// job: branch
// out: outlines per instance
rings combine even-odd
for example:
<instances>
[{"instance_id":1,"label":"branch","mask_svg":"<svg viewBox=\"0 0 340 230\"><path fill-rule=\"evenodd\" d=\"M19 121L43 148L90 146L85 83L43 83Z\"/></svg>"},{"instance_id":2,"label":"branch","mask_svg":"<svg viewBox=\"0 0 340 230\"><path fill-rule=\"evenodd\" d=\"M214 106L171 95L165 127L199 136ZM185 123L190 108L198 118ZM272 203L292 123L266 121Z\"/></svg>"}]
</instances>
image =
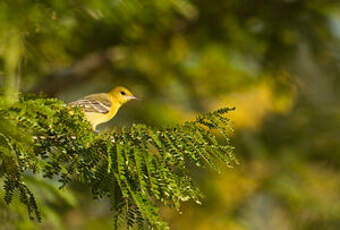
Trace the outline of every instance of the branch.
<instances>
[{"instance_id":1,"label":"branch","mask_svg":"<svg viewBox=\"0 0 340 230\"><path fill-rule=\"evenodd\" d=\"M233 155L233 148L230 144L227 135L228 119L222 116L232 110L228 108L198 116L196 120L172 127L157 129L140 124L136 124L118 131L99 134L94 133L80 110L76 109L74 114L70 115L69 110L62 102L55 99L29 98L22 98L19 102L8 108L1 108L0 113L5 121L14 124L23 133L30 137L29 141L19 144L20 140L16 135L3 132L0 127L1 148L8 148L8 155L1 155L4 168L6 202L10 203L14 191L18 190L23 198L23 202L28 208L30 216L40 220L40 215L33 195L28 187L21 186L23 176L28 172L38 173L42 172L45 178L58 179L61 187L65 186L74 181L80 181L90 187L94 198L108 197L111 201L115 219L115 226L131 227L135 225L142 226L147 226L157 229L167 229L167 224L159 217L158 210L161 204L179 209L181 202L191 199L199 203L201 195L199 191L193 184L187 169L188 164L194 164L198 167L212 168L219 171L221 166L225 165L230 167L237 162ZM218 130L224 138L222 143L218 141L212 130ZM32 138L33 136L40 137L54 137L52 138Z\"/></svg>"},{"instance_id":2,"label":"branch","mask_svg":"<svg viewBox=\"0 0 340 230\"><path fill-rule=\"evenodd\" d=\"M65 69L59 70L49 75L44 77L42 81L29 91L33 93L38 93L42 91L47 93L50 95L54 95L61 89L68 85L82 81L84 81L92 77L92 73L99 69L103 68L105 66L110 66L117 61L118 61L126 57L126 53L123 47L113 46L101 52L94 52L87 55L74 64L70 67Z\"/></svg>"}]
</instances>

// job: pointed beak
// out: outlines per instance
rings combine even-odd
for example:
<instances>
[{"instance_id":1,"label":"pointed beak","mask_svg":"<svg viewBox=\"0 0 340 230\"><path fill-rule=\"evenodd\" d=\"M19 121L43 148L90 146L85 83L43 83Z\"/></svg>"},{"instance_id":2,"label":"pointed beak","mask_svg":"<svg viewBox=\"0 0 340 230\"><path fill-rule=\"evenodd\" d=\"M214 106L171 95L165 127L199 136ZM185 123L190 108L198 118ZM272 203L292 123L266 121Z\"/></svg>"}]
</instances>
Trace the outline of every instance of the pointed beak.
<instances>
[{"instance_id":1,"label":"pointed beak","mask_svg":"<svg viewBox=\"0 0 340 230\"><path fill-rule=\"evenodd\" d=\"M138 100L140 99L134 96L125 96L130 100Z\"/></svg>"}]
</instances>

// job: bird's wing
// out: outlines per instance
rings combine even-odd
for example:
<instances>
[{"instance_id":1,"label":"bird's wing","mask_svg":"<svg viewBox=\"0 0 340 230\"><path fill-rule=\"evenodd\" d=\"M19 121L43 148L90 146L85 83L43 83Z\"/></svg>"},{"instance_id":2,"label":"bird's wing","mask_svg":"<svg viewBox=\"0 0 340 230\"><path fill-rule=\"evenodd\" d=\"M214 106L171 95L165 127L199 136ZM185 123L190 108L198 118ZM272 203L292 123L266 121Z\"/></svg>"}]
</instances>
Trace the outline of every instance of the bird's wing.
<instances>
[{"instance_id":1,"label":"bird's wing","mask_svg":"<svg viewBox=\"0 0 340 230\"><path fill-rule=\"evenodd\" d=\"M110 112L111 106L112 104L110 98L107 94L103 93L101 94L95 94L87 96L82 99L75 101L71 103L70 104L71 107L80 107L84 109L84 112L92 112L101 113L105 114Z\"/></svg>"}]
</instances>

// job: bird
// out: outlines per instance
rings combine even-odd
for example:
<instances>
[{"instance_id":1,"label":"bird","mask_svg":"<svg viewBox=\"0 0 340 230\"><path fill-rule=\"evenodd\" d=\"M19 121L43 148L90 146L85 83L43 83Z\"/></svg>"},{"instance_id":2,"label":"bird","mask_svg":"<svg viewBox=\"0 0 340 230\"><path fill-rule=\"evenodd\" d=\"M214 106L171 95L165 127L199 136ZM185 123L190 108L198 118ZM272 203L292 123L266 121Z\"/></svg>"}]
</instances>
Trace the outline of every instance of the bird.
<instances>
[{"instance_id":1,"label":"bird","mask_svg":"<svg viewBox=\"0 0 340 230\"><path fill-rule=\"evenodd\" d=\"M94 131L97 131L96 128L97 125L104 123L112 119L116 115L118 111L121 106L129 101L137 99L129 90L122 86L118 86L106 93L100 93L88 95L83 98L70 103L69 104L70 108L78 107L82 108L86 118L90 123Z\"/></svg>"}]
</instances>

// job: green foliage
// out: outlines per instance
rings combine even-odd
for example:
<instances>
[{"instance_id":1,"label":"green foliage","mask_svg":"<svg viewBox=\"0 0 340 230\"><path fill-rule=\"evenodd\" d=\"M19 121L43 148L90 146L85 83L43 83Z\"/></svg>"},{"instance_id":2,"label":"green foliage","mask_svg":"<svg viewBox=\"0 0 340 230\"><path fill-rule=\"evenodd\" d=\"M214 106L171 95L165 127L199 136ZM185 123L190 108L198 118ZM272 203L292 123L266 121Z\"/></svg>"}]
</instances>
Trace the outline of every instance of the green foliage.
<instances>
[{"instance_id":1,"label":"green foliage","mask_svg":"<svg viewBox=\"0 0 340 230\"><path fill-rule=\"evenodd\" d=\"M33 219L42 220L34 195L22 179L27 175L42 175L47 178L57 179L62 187L76 181L87 185L91 190L94 198L110 198L114 215L114 227L123 226L130 228L137 224L140 228L147 226L157 229L167 228L167 224L159 217L158 208L161 204L180 209L180 202L192 199L199 204L201 195L189 176L188 166L194 164L199 167L207 167L219 170L221 163L231 166L238 161L233 156L227 133L229 128L228 121L223 115L232 110L228 108L198 116L196 120L172 127L156 129L139 124L116 131L100 134L94 133L87 121L84 120L82 112L77 109L72 111L60 101L54 99L30 97L25 96L11 106L3 106L0 110L1 117L0 130L1 177L4 177L5 202L9 205L14 194L19 192L21 202L26 205L29 216ZM220 131L223 136L224 143L219 143L212 130Z\"/></svg>"},{"instance_id":2,"label":"green foliage","mask_svg":"<svg viewBox=\"0 0 340 230\"><path fill-rule=\"evenodd\" d=\"M131 103L104 128L124 126L132 120L155 127L175 124L187 119L190 114L212 110L229 101L240 109L231 115L238 128L232 140L242 158L243 166L226 172L222 177L203 173L207 170L194 170L190 172L195 177L206 197L204 206L188 205L181 207L182 215L169 214L167 208L164 216L173 229L309 229L340 229L340 185L339 181L340 151L340 64L340 31L340 0L266 0L260 1L238 0L218 1L194 0L151 0L147 1L127 0L73 0L63 1L1 0L0 8L0 93L6 95L6 103L14 103L18 92L43 92L50 96L71 100L95 92L103 92L117 85L124 85L143 98L143 103ZM8 172L13 176L9 184L22 186L14 191L10 207L0 198L0 229L107 229L110 213L96 211L106 208L107 202L90 201L88 191L72 181L81 181L78 176L67 176L62 151L69 151L68 143L76 143L74 138L79 131L52 131L65 150L55 144L47 152L47 144L54 141L45 137L45 128L39 130L41 118L31 118L37 111L47 113L48 106L37 109L28 116L13 111L8 115L9 106L1 105L0 134L0 165L1 187ZM19 204L21 191L26 192L27 186L37 199L43 223L39 224L27 218L25 205ZM130 201L118 203L114 210L122 224L127 219L132 223L142 213L137 209L129 209L135 204ZM115 155L103 152L110 163L100 168L107 177L116 171ZM144 191L149 185L149 181L136 171L133 177ZM78 201L72 206L58 196L67 194L66 189ZM151 144L147 144L151 160L161 152ZM57 189L56 179L73 182L64 189ZM49 175L44 168L64 166ZM21 200L27 203L32 202L28 192ZM16 117L23 123L26 116L30 121L21 128ZM50 162L48 157L54 154L61 158ZM157 206L162 202L154 198L149 201ZM213 122L198 118L211 128ZM144 161L135 161L136 167L143 167ZM55 178L51 180L42 178L42 174ZM55 118L53 109L48 117ZM98 142L101 135L93 135ZM176 153L172 146L168 145L170 151ZM35 140L31 136L44 137ZM6 194L0 190L1 198ZM32 218L36 215L31 208ZM123 132L130 133L130 127ZM108 140L108 146L115 147ZM98 183L100 188L106 182ZM152 192L158 191L153 185ZM17 148L21 150L17 157ZM75 213L79 218L72 218ZM46 145L39 148L35 145Z\"/></svg>"}]
</instances>

